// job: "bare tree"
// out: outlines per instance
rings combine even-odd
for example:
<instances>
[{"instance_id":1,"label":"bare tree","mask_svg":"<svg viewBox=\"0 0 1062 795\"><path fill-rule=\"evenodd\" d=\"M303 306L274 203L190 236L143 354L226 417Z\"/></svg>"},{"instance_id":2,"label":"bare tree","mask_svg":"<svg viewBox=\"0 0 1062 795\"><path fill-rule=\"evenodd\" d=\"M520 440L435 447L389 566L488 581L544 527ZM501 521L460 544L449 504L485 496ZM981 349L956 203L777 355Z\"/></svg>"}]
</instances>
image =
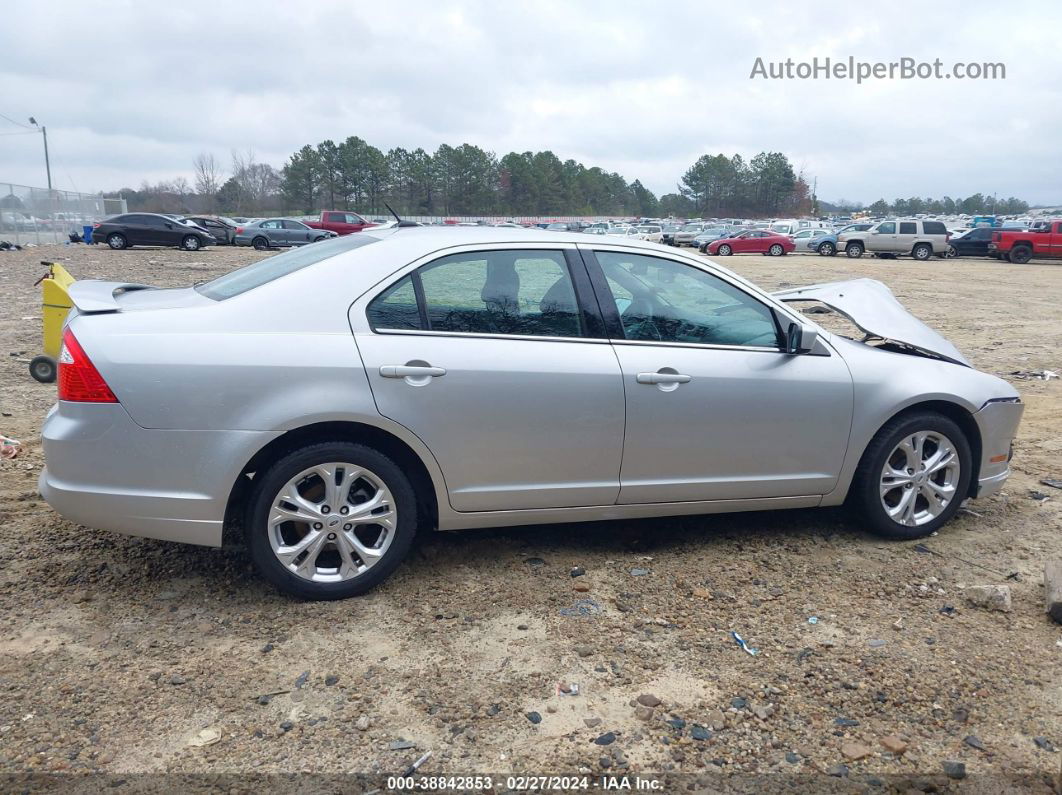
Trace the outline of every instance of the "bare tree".
<instances>
[{"instance_id":1,"label":"bare tree","mask_svg":"<svg viewBox=\"0 0 1062 795\"><path fill-rule=\"evenodd\" d=\"M195 191L208 202L208 210L215 211L217 195L222 181L222 173L219 163L212 153L201 152L194 160L195 178Z\"/></svg>"},{"instance_id":2,"label":"bare tree","mask_svg":"<svg viewBox=\"0 0 1062 795\"><path fill-rule=\"evenodd\" d=\"M237 186L240 210L259 211L275 198L280 188L280 174L271 166L264 163L258 163L253 149L248 149L246 154L233 150L232 155L232 177Z\"/></svg>"}]
</instances>

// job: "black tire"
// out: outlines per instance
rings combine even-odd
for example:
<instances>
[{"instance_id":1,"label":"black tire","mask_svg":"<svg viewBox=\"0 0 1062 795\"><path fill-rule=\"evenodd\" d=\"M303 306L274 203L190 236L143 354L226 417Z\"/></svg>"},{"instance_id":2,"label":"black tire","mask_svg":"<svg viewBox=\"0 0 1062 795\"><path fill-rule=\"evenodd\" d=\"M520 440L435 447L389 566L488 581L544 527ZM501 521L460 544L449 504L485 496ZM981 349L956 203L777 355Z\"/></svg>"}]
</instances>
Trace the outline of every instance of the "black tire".
<instances>
[{"instance_id":1,"label":"black tire","mask_svg":"<svg viewBox=\"0 0 1062 795\"><path fill-rule=\"evenodd\" d=\"M886 423L875 436L863 454L849 494L849 504L874 533L895 540L907 540L929 536L952 518L968 494L973 462L969 441L960 427L948 417L931 411L914 411L899 416ZM900 524L887 515L879 493L880 475L888 457L904 437L922 431L936 431L947 437L954 445L959 458L960 472L954 496L938 516L922 525L910 526Z\"/></svg>"},{"instance_id":2,"label":"black tire","mask_svg":"<svg viewBox=\"0 0 1062 795\"><path fill-rule=\"evenodd\" d=\"M315 238L311 241L315 243L320 242L329 239L327 236L320 236Z\"/></svg>"},{"instance_id":3,"label":"black tire","mask_svg":"<svg viewBox=\"0 0 1062 795\"><path fill-rule=\"evenodd\" d=\"M257 482L247 503L245 526L245 538L252 559L261 575L284 592L297 597L312 600L333 600L347 598L364 593L382 582L392 574L407 554L417 529L417 505L413 487L400 468L389 458L373 448L349 442L327 442L310 445L287 454L255 478ZM322 463L343 461L370 470L380 478L391 492L398 517L393 539L380 560L364 572L344 581L329 583L314 582L303 578L286 568L274 554L269 538L268 519L275 497L288 481L306 469Z\"/></svg>"},{"instance_id":4,"label":"black tire","mask_svg":"<svg viewBox=\"0 0 1062 795\"><path fill-rule=\"evenodd\" d=\"M858 241L852 241L847 244L846 249L846 255L850 258L861 258L865 250L863 244Z\"/></svg>"},{"instance_id":5,"label":"black tire","mask_svg":"<svg viewBox=\"0 0 1062 795\"><path fill-rule=\"evenodd\" d=\"M958 250L956 249L954 245L949 244L946 253L946 258L955 258L959 256Z\"/></svg>"},{"instance_id":6,"label":"black tire","mask_svg":"<svg viewBox=\"0 0 1062 795\"><path fill-rule=\"evenodd\" d=\"M730 256L733 252L731 246L727 244L723 244L718 247L717 252L720 256Z\"/></svg>"},{"instance_id":7,"label":"black tire","mask_svg":"<svg viewBox=\"0 0 1062 795\"><path fill-rule=\"evenodd\" d=\"M106 241L109 247L114 250L122 250L128 248L129 246L127 238L122 233L112 233L107 236Z\"/></svg>"},{"instance_id":8,"label":"black tire","mask_svg":"<svg viewBox=\"0 0 1062 795\"><path fill-rule=\"evenodd\" d=\"M201 246L201 240L195 235L187 235L182 239L181 248L187 251L198 251Z\"/></svg>"},{"instance_id":9,"label":"black tire","mask_svg":"<svg viewBox=\"0 0 1062 795\"><path fill-rule=\"evenodd\" d=\"M777 243L771 245L768 250L768 256L782 256L785 252L784 247Z\"/></svg>"},{"instance_id":10,"label":"black tire","mask_svg":"<svg viewBox=\"0 0 1062 795\"><path fill-rule=\"evenodd\" d=\"M1026 264L1032 259L1032 251L1030 247L1025 245L1019 245L1013 247L1009 253L1008 259L1011 263L1020 264Z\"/></svg>"},{"instance_id":11,"label":"black tire","mask_svg":"<svg viewBox=\"0 0 1062 795\"><path fill-rule=\"evenodd\" d=\"M835 244L829 241L825 241L820 243L817 250L820 256L835 256L837 251Z\"/></svg>"},{"instance_id":12,"label":"black tire","mask_svg":"<svg viewBox=\"0 0 1062 795\"><path fill-rule=\"evenodd\" d=\"M34 379L41 383L51 383L55 382L57 373L57 362L51 357L44 355L40 355L33 358L28 366L31 374Z\"/></svg>"},{"instance_id":13,"label":"black tire","mask_svg":"<svg viewBox=\"0 0 1062 795\"><path fill-rule=\"evenodd\" d=\"M268 250L270 246L267 238L260 236L253 239L252 244L255 250Z\"/></svg>"},{"instance_id":14,"label":"black tire","mask_svg":"<svg viewBox=\"0 0 1062 795\"><path fill-rule=\"evenodd\" d=\"M925 261L929 259L932 255L932 246L926 243L917 243L912 250L912 255L916 260Z\"/></svg>"}]
</instances>

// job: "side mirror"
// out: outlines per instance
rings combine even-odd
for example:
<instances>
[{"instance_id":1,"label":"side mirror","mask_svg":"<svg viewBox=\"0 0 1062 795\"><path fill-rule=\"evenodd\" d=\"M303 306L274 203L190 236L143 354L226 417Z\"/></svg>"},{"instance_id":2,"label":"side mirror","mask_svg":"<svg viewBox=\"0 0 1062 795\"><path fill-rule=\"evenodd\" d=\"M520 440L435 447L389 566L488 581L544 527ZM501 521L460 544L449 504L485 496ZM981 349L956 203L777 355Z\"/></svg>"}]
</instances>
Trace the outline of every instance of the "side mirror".
<instances>
[{"instance_id":1,"label":"side mirror","mask_svg":"<svg viewBox=\"0 0 1062 795\"><path fill-rule=\"evenodd\" d=\"M804 326L794 322L790 324L787 330L786 353L791 355L811 353L817 341L818 335L818 331L810 327Z\"/></svg>"}]
</instances>

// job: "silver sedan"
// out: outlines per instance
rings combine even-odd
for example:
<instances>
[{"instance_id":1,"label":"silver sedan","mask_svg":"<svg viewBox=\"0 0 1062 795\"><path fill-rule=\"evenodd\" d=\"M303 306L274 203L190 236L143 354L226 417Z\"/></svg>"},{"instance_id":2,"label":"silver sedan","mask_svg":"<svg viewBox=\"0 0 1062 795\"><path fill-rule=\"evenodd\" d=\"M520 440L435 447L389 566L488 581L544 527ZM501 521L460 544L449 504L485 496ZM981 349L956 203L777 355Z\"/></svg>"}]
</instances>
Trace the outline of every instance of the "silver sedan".
<instances>
[{"instance_id":1,"label":"silver sedan","mask_svg":"<svg viewBox=\"0 0 1062 795\"><path fill-rule=\"evenodd\" d=\"M241 246L252 246L256 249L265 250L270 248L299 246L321 241L337 236L335 232L312 228L302 222L291 219L272 218L259 220L238 226L235 232L234 243Z\"/></svg>"},{"instance_id":2,"label":"silver sedan","mask_svg":"<svg viewBox=\"0 0 1062 795\"><path fill-rule=\"evenodd\" d=\"M398 227L365 231L271 257L195 287L168 290L113 282L77 281L59 365L59 400L43 425L42 495L59 513L80 524L142 536L207 545L242 539L262 575L289 593L322 600L352 596L379 584L397 568L417 531L852 504L867 527L891 539L914 539L940 529L966 499L996 493L1008 477L1011 446L1024 407L1007 382L974 369L952 344L906 312L882 283L866 279L767 293L712 261L648 242L521 229ZM847 316L865 333L858 341L832 333L810 321L794 302L817 302Z\"/></svg>"}]
</instances>

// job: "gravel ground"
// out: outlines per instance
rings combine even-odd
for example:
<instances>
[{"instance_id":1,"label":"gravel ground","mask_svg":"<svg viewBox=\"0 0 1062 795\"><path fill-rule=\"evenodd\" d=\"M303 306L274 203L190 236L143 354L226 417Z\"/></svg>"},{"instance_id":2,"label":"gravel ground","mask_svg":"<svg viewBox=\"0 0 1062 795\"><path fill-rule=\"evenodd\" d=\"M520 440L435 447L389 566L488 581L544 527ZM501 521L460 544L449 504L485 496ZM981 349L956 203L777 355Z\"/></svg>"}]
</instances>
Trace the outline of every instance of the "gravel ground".
<instances>
[{"instance_id":1,"label":"gravel ground","mask_svg":"<svg viewBox=\"0 0 1062 795\"><path fill-rule=\"evenodd\" d=\"M0 463L0 769L12 782L33 772L104 772L128 783L138 774L397 773L430 749L422 774L625 773L656 777L668 791L695 785L694 774L730 787L753 781L801 782L807 790L877 778L901 787L946 787L945 761L964 762L970 787L1006 776L1023 788L1046 790L1059 769L1062 743L1062 629L1043 614L1042 568L1045 557L1059 554L1062 492L1039 484L1041 477L1062 477L1061 381L1017 380L1013 371L1062 370L1062 267L1039 263L1021 266L974 260L917 262L806 256L729 258L725 263L768 289L870 274L885 281L909 309L954 341L979 368L1012 379L1028 404L1006 493L973 503L925 545L882 542L834 509L510 529L451 536L424 534L398 575L366 597L335 603L299 603L277 593L255 576L243 551L198 548L96 532L59 519L36 495L40 425L55 389L30 380L25 363L39 351L39 259L59 259L77 276L184 285L264 256L249 250L112 250L56 246L0 254L6 296L0 327L0 433L23 440L22 456ZM1006 583L1014 594L1011 613L969 607L964 586ZM760 651L751 657L731 639L733 629Z\"/></svg>"}]
</instances>

